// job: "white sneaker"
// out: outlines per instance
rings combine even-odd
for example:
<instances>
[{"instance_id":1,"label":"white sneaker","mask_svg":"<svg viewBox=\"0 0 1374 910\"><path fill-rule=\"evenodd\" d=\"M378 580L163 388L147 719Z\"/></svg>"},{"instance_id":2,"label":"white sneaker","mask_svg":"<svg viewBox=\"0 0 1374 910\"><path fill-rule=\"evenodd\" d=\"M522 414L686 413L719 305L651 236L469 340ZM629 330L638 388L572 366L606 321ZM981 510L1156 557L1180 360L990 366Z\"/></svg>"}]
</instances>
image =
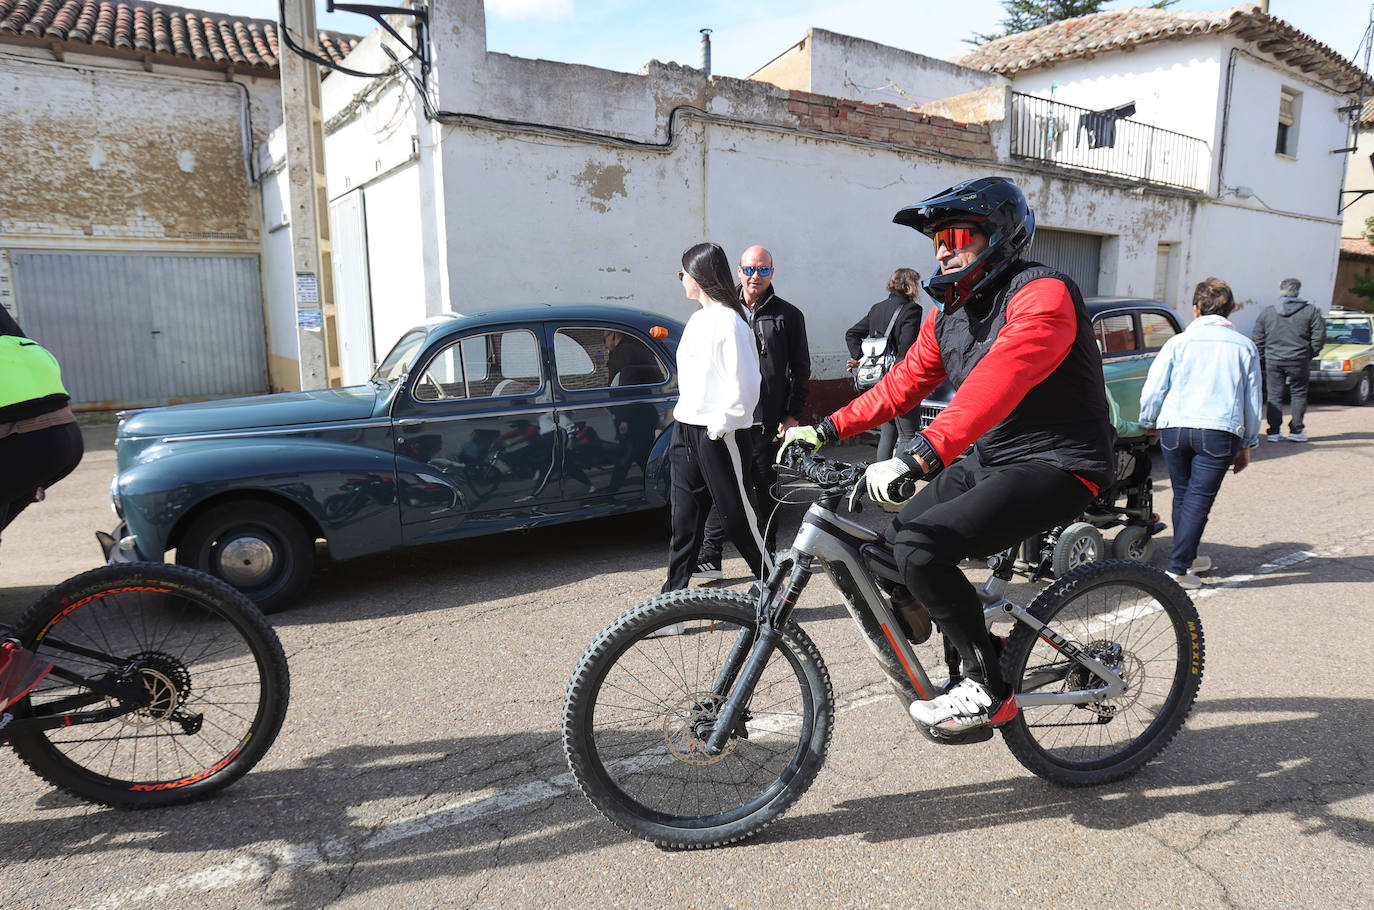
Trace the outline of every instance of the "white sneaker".
<instances>
[{"instance_id":1,"label":"white sneaker","mask_svg":"<svg viewBox=\"0 0 1374 910\"><path fill-rule=\"evenodd\" d=\"M1277 442L1282 441L1283 438L1281 434L1267 434L1266 439L1270 442Z\"/></svg>"},{"instance_id":2,"label":"white sneaker","mask_svg":"<svg viewBox=\"0 0 1374 910\"><path fill-rule=\"evenodd\" d=\"M1307 434L1303 433L1290 433L1288 437L1289 441L1294 442L1307 442L1309 438Z\"/></svg>"},{"instance_id":3,"label":"white sneaker","mask_svg":"<svg viewBox=\"0 0 1374 910\"><path fill-rule=\"evenodd\" d=\"M1189 574L1200 575L1210 571L1213 567L1212 557L1199 555L1194 561L1189 569Z\"/></svg>"},{"instance_id":4,"label":"white sneaker","mask_svg":"<svg viewBox=\"0 0 1374 910\"><path fill-rule=\"evenodd\" d=\"M1190 572L1179 574L1166 570L1166 574L1180 585L1184 590L1195 590L1200 589L1203 585L1203 581L1198 577Z\"/></svg>"},{"instance_id":5,"label":"white sneaker","mask_svg":"<svg viewBox=\"0 0 1374 910\"><path fill-rule=\"evenodd\" d=\"M949 731L960 731L990 724L999 725L1012 720L1019 711L1014 694L998 704L995 711L990 711L996 700L982 684L966 677L948 692L928 701L917 701L912 703L909 710L913 718L923 725Z\"/></svg>"}]
</instances>

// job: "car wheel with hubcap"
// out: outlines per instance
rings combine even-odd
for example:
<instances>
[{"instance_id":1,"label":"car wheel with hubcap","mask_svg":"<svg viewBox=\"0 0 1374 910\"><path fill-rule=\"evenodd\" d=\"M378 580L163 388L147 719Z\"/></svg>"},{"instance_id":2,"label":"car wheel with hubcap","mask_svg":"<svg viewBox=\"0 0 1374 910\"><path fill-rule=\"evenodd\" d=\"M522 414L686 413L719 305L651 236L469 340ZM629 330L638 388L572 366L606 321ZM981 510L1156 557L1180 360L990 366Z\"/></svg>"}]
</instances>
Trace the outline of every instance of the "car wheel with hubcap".
<instances>
[{"instance_id":1,"label":"car wheel with hubcap","mask_svg":"<svg viewBox=\"0 0 1374 910\"><path fill-rule=\"evenodd\" d=\"M241 591L264 612L272 612L288 606L308 585L313 567L313 538L290 511L272 503L256 500L234 502L216 506L194 519L182 534L177 550L177 562L216 576Z\"/></svg>"},{"instance_id":2,"label":"car wheel with hubcap","mask_svg":"<svg viewBox=\"0 0 1374 910\"><path fill-rule=\"evenodd\" d=\"M1371 398L1371 388L1374 384L1374 368L1365 368L1361 373L1357 382L1346 394L1346 403L1352 406L1364 406Z\"/></svg>"}]
</instances>

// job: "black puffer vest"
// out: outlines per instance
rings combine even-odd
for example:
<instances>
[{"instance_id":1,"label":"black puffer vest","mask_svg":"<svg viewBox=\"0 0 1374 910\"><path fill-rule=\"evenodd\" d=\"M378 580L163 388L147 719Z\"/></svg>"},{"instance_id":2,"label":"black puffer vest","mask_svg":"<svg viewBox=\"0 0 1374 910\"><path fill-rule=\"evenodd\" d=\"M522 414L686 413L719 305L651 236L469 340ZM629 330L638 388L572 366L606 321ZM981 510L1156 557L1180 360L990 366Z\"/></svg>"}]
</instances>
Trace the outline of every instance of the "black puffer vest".
<instances>
[{"instance_id":1,"label":"black puffer vest","mask_svg":"<svg viewBox=\"0 0 1374 910\"><path fill-rule=\"evenodd\" d=\"M967 307L937 316L935 332L948 379L956 391L988 351L1004 326L1008 301L1029 282L1046 277L1062 280L1070 292L1077 318L1077 333L1067 356L1050 375L1030 390L1009 415L979 439L975 445L981 463L991 466L1028 461L1048 462L1104 488L1114 480L1114 433L1107 404L1101 358L1081 294L1074 282L1064 274L1038 263L1024 262L996 287L973 303L974 307L991 296L992 305L980 316Z\"/></svg>"}]
</instances>

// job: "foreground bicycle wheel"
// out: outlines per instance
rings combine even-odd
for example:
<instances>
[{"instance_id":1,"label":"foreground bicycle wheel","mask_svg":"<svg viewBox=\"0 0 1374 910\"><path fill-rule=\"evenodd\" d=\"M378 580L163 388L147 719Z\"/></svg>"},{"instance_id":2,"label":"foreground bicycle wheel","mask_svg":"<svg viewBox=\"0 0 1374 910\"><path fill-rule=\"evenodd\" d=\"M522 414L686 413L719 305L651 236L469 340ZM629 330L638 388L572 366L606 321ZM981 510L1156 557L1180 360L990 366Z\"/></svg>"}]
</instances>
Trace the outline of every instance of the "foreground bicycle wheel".
<instances>
[{"instance_id":1,"label":"foreground bicycle wheel","mask_svg":"<svg viewBox=\"0 0 1374 910\"><path fill-rule=\"evenodd\" d=\"M713 691L719 674L741 635L752 636L756 627L754 603L743 594L696 589L669 593L650 599L621 615L588 648L568 684L562 737L569 764L585 796L611 821L628 832L667 848L698 848L729 844L757 833L804 794L823 763L833 728L833 694L829 674L814 644L796 624L788 624L754 692L743 724L719 755L707 755L703 741L724 698ZM655 638L649 634L682 622L682 634Z\"/></svg>"},{"instance_id":2,"label":"foreground bicycle wheel","mask_svg":"<svg viewBox=\"0 0 1374 910\"><path fill-rule=\"evenodd\" d=\"M25 763L49 783L78 797L118 808L141 809L171 805L203 798L237 780L262 758L281 729L289 697L289 673L281 643L259 610L239 591L204 573L178 566L152 563L105 566L72 578L50 590L22 616L16 628L22 643L45 660L90 678L104 674L140 682L152 697L148 704L111 720L16 734L10 743ZM51 674L15 709L18 717L58 711L57 703L90 690ZM88 708L119 707L117 699L109 698ZM119 676L120 665L137 666L130 676Z\"/></svg>"},{"instance_id":3,"label":"foreground bicycle wheel","mask_svg":"<svg viewBox=\"0 0 1374 910\"><path fill-rule=\"evenodd\" d=\"M1002 728L1007 745L1024 766L1041 777L1069 786L1107 783L1133 774L1168 745L1189 715L1201 682L1204 653L1202 629L1196 608L1180 586L1158 569L1132 561L1110 560L1081 566L1041 592L1028 609L1036 618L1123 676L1128 691L1101 704L1024 706L1016 719ZM1094 674L1066 658L1029 627L1018 624L1007 642L1003 657L1003 676L1015 682L1017 694L1085 690L1102 684Z\"/></svg>"}]
</instances>

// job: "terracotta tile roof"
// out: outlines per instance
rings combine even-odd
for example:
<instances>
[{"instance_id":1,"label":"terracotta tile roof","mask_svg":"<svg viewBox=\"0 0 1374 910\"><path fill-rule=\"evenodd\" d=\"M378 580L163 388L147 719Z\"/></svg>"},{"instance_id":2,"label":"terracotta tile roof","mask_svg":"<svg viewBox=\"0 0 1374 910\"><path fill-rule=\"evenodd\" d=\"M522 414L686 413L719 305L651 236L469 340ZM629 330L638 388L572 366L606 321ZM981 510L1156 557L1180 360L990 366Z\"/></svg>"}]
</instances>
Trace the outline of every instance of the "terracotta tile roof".
<instances>
[{"instance_id":1,"label":"terracotta tile roof","mask_svg":"<svg viewBox=\"0 0 1374 910\"><path fill-rule=\"evenodd\" d=\"M1067 60L1093 56L1099 53L1130 49L1154 41L1191 38L1196 36L1230 34L1256 45L1259 50L1326 82L1342 92L1356 89L1364 74L1346 58L1280 19L1262 12L1249 3L1214 12L1177 12L1166 9L1123 8L1070 19L985 43L970 53L954 59L956 64L1006 75Z\"/></svg>"},{"instance_id":2,"label":"terracotta tile roof","mask_svg":"<svg viewBox=\"0 0 1374 910\"><path fill-rule=\"evenodd\" d=\"M1347 238L1343 237L1340 241L1340 256L1347 258L1351 258L1369 261L1374 261L1374 247L1366 238Z\"/></svg>"},{"instance_id":3,"label":"terracotta tile roof","mask_svg":"<svg viewBox=\"0 0 1374 910\"><path fill-rule=\"evenodd\" d=\"M46 45L76 44L139 56L191 61L208 65L277 69L279 52L276 20L240 18L220 13L116 0L0 0L0 39L27 39ZM318 40L326 57L338 63L358 44L358 37L320 31Z\"/></svg>"}]
</instances>

